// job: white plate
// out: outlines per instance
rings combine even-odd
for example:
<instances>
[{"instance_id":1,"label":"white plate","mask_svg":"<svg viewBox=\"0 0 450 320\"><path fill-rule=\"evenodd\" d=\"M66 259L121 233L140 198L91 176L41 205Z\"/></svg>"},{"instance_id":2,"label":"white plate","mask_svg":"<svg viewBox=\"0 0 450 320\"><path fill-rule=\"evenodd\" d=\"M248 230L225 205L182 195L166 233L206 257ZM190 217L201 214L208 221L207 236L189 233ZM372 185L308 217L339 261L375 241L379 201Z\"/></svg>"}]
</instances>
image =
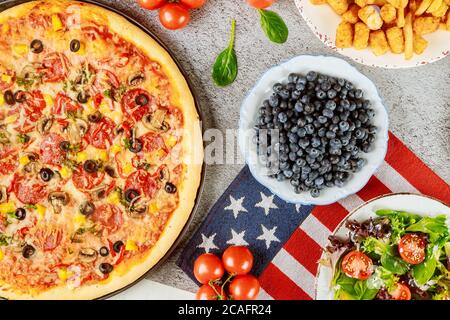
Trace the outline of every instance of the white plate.
<instances>
[{"instance_id":1,"label":"white plate","mask_svg":"<svg viewBox=\"0 0 450 320\"><path fill-rule=\"evenodd\" d=\"M430 197L412 194L403 193L386 195L376 198L364 204L347 215L347 217L342 221L333 234L339 237L346 237L349 231L345 227L345 222L348 220L364 221L376 216L375 211L379 209L386 209L399 210L409 212L423 216L428 216L433 217L442 214L444 214L450 217L450 208L441 202ZM334 293L330 285L333 277L332 269L323 265L319 265L318 272L316 278L315 292L317 300L333 300ZM325 253L323 253L321 259L325 259Z\"/></svg>"},{"instance_id":2,"label":"white plate","mask_svg":"<svg viewBox=\"0 0 450 320\"><path fill-rule=\"evenodd\" d=\"M374 67L391 68L404 68L420 66L440 60L450 54L450 32L441 30L431 34L423 36L429 41L428 47L423 54L414 56L411 60L405 60L402 54L399 55L390 53L382 56L375 56L370 49L358 50L350 48L343 49L335 47L336 28L341 21L341 17L334 12L329 5L312 5L309 0L294 0L302 16L316 36L329 47L343 55L348 57L362 64Z\"/></svg>"},{"instance_id":3,"label":"white plate","mask_svg":"<svg viewBox=\"0 0 450 320\"><path fill-rule=\"evenodd\" d=\"M333 203L359 191L366 185L370 178L383 161L387 151L388 135L388 116L386 110L375 86L371 81L348 63L338 58L319 56L299 56L267 71L248 95L241 108L239 132L239 147L254 178L275 194L284 200L291 203L324 205ZM256 149L256 145L252 140L255 132L253 128L257 117L258 111L264 100L271 95L273 85L278 82L286 82L290 73L298 73L305 74L309 71L314 71L336 77L344 78L354 83L356 87L364 91L366 99L370 100L376 113L372 122L378 129L372 151L361 156L366 159L366 163L361 171L354 174L352 178L341 188L336 187L324 189L318 198L313 198L307 191L297 195L288 181L281 182L268 177L268 172L264 165L260 163Z\"/></svg>"}]
</instances>

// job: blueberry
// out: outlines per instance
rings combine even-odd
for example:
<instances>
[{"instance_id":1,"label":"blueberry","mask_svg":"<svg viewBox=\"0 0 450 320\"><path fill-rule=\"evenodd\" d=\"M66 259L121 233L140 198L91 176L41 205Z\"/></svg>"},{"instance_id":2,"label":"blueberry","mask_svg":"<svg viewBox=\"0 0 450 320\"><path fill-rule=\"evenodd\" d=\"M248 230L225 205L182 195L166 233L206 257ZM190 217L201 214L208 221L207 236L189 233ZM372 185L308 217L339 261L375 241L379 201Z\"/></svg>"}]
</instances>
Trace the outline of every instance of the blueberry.
<instances>
[{"instance_id":1,"label":"blueberry","mask_svg":"<svg viewBox=\"0 0 450 320\"><path fill-rule=\"evenodd\" d=\"M327 131L326 134L326 138L331 139L335 138L336 136L336 134L332 131Z\"/></svg>"},{"instance_id":2,"label":"blueberry","mask_svg":"<svg viewBox=\"0 0 450 320\"><path fill-rule=\"evenodd\" d=\"M337 91L335 89L331 89L327 91L327 97L330 99L334 99L337 95Z\"/></svg>"},{"instance_id":3,"label":"blueberry","mask_svg":"<svg viewBox=\"0 0 450 320\"><path fill-rule=\"evenodd\" d=\"M287 115L285 114L287 113L281 112L278 114L278 118L281 123L286 123L288 119Z\"/></svg>"},{"instance_id":4,"label":"blueberry","mask_svg":"<svg viewBox=\"0 0 450 320\"><path fill-rule=\"evenodd\" d=\"M310 193L313 198L316 198L320 196L320 190L319 190L316 188L315 188L311 190Z\"/></svg>"},{"instance_id":5,"label":"blueberry","mask_svg":"<svg viewBox=\"0 0 450 320\"><path fill-rule=\"evenodd\" d=\"M290 95L290 94L289 90L285 89L282 89L278 94L281 98L285 100L289 99Z\"/></svg>"},{"instance_id":6,"label":"blueberry","mask_svg":"<svg viewBox=\"0 0 450 320\"><path fill-rule=\"evenodd\" d=\"M299 118L297 121L297 125L300 127L304 127L307 123L306 119L304 118Z\"/></svg>"},{"instance_id":7,"label":"blueberry","mask_svg":"<svg viewBox=\"0 0 450 320\"><path fill-rule=\"evenodd\" d=\"M327 93L326 95L325 91L321 90L319 91L318 91L316 95L317 97L317 98L322 100L326 98L327 97Z\"/></svg>"},{"instance_id":8,"label":"blueberry","mask_svg":"<svg viewBox=\"0 0 450 320\"><path fill-rule=\"evenodd\" d=\"M340 101L340 105L346 110L348 110L350 106L350 104L349 100L345 99L344 99Z\"/></svg>"},{"instance_id":9,"label":"blueberry","mask_svg":"<svg viewBox=\"0 0 450 320\"><path fill-rule=\"evenodd\" d=\"M284 174L283 173L279 173L276 175L276 179L279 181L284 181L286 178Z\"/></svg>"},{"instance_id":10,"label":"blueberry","mask_svg":"<svg viewBox=\"0 0 450 320\"><path fill-rule=\"evenodd\" d=\"M323 116L324 116L331 119L334 115L334 113L331 109L327 108L325 108L322 112Z\"/></svg>"},{"instance_id":11,"label":"blueberry","mask_svg":"<svg viewBox=\"0 0 450 320\"><path fill-rule=\"evenodd\" d=\"M361 139L365 136L364 131L364 130L359 128L355 130L355 135L356 139Z\"/></svg>"},{"instance_id":12,"label":"blueberry","mask_svg":"<svg viewBox=\"0 0 450 320\"><path fill-rule=\"evenodd\" d=\"M339 129L344 132L348 131L350 127L349 123L346 121L341 121L339 124Z\"/></svg>"},{"instance_id":13,"label":"blueberry","mask_svg":"<svg viewBox=\"0 0 450 320\"><path fill-rule=\"evenodd\" d=\"M310 142L309 139L305 138L301 138L303 139L299 139L298 143L301 148L304 149L309 146Z\"/></svg>"},{"instance_id":14,"label":"blueberry","mask_svg":"<svg viewBox=\"0 0 450 320\"><path fill-rule=\"evenodd\" d=\"M277 83L273 85L273 91L276 93L278 93L284 88L282 84L281 83Z\"/></svg>"},{"instance_id":15,"label":"blueberry","mask_svg":"<svg viewBox=\"0 0 450 320\"><path fill-rule=\"evenodd\" d=\"M295 165L299 166L301 168L305 166L306 165L306 161L304 159L300 158L301 159L297 159L295 163Z\"/></svg>"},{"instance_id":16,"label":"blueberry","mask_svg":"<svg viewBox=\"0 0 450 320\"><path fill-rule=\"evenodd\" d=\"M288 170L283 171L283 175L287 178L291 178L293 174L293 171L288 169Z\"/></svg>"},{"instance_id":17,"label":"blueberry","mask_svg":"<svg viewBox=\"0 0 450 320\"><path fill-rule=\"evenodd\" d=\"M290 182L291 185L295 187L299 186L300 182L300 181L295 179L291 179Z\"/></svg>"},{"instance_id":18,"label":"blueberry","mask_svg":"<svg viewBox=\"0 0 450 320\"><path fill-rule=\"evenodd\" d=\"M306 136L306 129L304 128L300 128L297 130L297 134L299 137L303 137L302 138Z\"/></svg>"},{"instance_id":19,"label":"blueberry","mask_svg":"<svg viewBox=\"0 0 450 320\"><path fill-rule=\"evenodd\" d=\"M327 81L322 82L321 87L321 88L323 91L327 91L331 89L332 85L331 85L330 81L327 80Z\"/></svg>"},{"instance_id":20,"label":"blueberry","mask_svg":"<svg viewBox=\"0 0 450 320\"><path fill-rule=\"evenodd\" d=\"M316 148L320 146L321 144L321 140L317 137L312 137L311 142L311 146L314 148Z\"/></svg>"},{"instance_id":21,"label":"blueberry","mask_svg":"<svg viewBox=\"0 0 450 320\"><path fill-rule=\"evenodd\" d=\"M314 180L316 186L320 186L324 184L324 178L322 176L318 176L315 180L315 182Z\"/></svg>"},{"instance_id":22,"label":"blueberry","mask_svg":"<svg viewBox=\"0 0 450 320\"><path fill-rule=\"evenodd\" d=\"M289 82L294 82L292 83L296 82L295 83L298 81L299 77L299 75L294 73L290 73L292 74L289 74L288 79Z\"/></svg>"},{"instance_id":23,"label":"blueberry","mask_svg":"<svg viewBox=\"0 0 450 320\"><path fill-rule=\"evenodd\" d=\"M318 136L321 137L325 137L326 131L327 129L323 127L319 129L318 132Z\"/></svg>"},{"instance_id":24,"label":"blueberry","mask_svg":"<svg viewBox=\"0 0 450 320\"><path fill-rule=\"evenodd\" d=\"M312 148L309 153L309 154L312 158L316 158L318 157L320 153L319 150L315 149L317 148Z\"/></svg>"},{"instance_id":25,"label":"blueberry","mask_svg":"<svg viewBox=\"0 0 450 320\"><path fill-rule=\"evenodd\" d=\"M294 162L297 158L297 156L295 152L290 152L288 156L289 156L289 160L293 161Z\"/></svg>"},{"instance_id":26,"label":"blueberry","mask_svg":"<svg viewBox=\"0 0 450 320\"><path fill-rule=\"evenodd\" d=\"M280 109L284 110L288 109L288 103L285 101L281 101L279 105Z\"/></svg>"},{"instance_id":27,"label":"blueberry","mask_svg":"<svg viewBox=\"0 0 450 320\"><path fill-rule=\"evenodd\" d=\"M307 114L312 114L315 110L314 106L311 104L309 103L305 105L304 108L304 113Z\"/></svg>"},{"instance_id":28,"label":"blueberry","mask_svg":"<svg viewBox=\"0 0 450 320\"><path fill-rule=\"evenodd\" d=\"M272 108L276 108L279 104L280 100L278 95L276 94L274 94L270 96L269 100L269 104Z\"/></svg>"},{"instance_id":29,"label":"blueberry","mask_svg":"<svg viewBox=\"0 0 450 320\"><path fill-rule=\"evenodd\" d=\"M312 71L311 71L307 73L306 78L308 81L313 82L311 81L316 81L318 77L318 74L316 72Z\"/></svg>"},{"instance_id":30,"label":"blueberry","mask_svg":"<svg viewBox=\"0 0 450 320\"><path fill-rule=\"evenodd\" d=\"M303 95L300 100L303 104L306 104L310 102L310 97L307 95Z\"/></svg>"},{"instance_id":31,"label":"blueberry","mask_svg":"<svg viewBox=\"0 0 450 320\"><path fill-rule=\"evenodd\" d=\"M324 116L321 115L317 118L319 123L321 124L325 124L328 120L328 118Z\"/></svg>"},{"instance_id":32,"label":"blueberry","mask_svg":"<svg viewBox=\"0 0 450 320\"><path fill-rule=\"evenodd\" d=\"M356 91L355 89L355 93L354 95L356 99L362 99L363 97L363 91L361 89L357 89Z\"/></svg>"},{"instance_id":33,"label":"blueberry","mask_svg":"<svg viewBox=\"0 0 450 320\"><path fill-rule=\"evenodd\" d=\"M290 151L295 153L299 151L300 147L297 145L299 144L291 143L289 146Z\"/></svg>"},{"instance_id":34,"label":"blueberry","mask_svg":"<svg viewBox=\"0 0 450 320\"><path fill-rule=\"evenodd\" d=\"M336 102L335 102L332 100L328 100L326 104L325 103L325 108L330 109L328 110L334 111L335 108L336 110Z\"/></svg>"},{"instance_id":35,"label":"blueberry","mask_svg":"<svg viewBox=\"0 0 450 320\"><path fill-rule=\"evenodd\" d=\"M296 163L292 166L292 170L294 174L297 174L301 172L301 166L297 165L297 163Z\"/></svg>"}]
</instances>

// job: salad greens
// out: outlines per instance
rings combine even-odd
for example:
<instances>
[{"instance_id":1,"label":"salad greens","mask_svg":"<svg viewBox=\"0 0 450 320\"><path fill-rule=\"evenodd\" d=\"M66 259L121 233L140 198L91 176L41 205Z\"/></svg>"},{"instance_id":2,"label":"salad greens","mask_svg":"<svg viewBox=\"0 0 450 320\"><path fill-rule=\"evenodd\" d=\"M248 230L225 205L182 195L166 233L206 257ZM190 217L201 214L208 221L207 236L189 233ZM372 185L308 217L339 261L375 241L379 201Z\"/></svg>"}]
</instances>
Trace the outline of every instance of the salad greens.
<instances>
[{"instance_id":1,"label":"salad greens","mask_svg":"<svg viewBox=\"0 0 450 320\"><path fill-rule=\"evenodd\" d=\"M228 47L219 54L214 63L212 71L212 77L216 85L220 87L224 87L229 85L234 82L237 76L238 70L238 66L237 57L234 48L236 22L233 18L232 23L230 41Z\"/></svg>"},{"instance_id":2,"label":"salad greens","mask_svg":"<svg viewBox=\"0 0 450 320\"><path fill-rule=\"evenodd\" d=\"M333 239L332 246L327 248L329 252L336 252L336 249L346 248L345 252L341 255L336 265L332 283L335 290L335 299L369 300L376 299L389 299L396 298L399 286L408 291L407 297L414 299L450 299L450 244L449 227L447 223L447 216L425 217L402 211L384 209L376 211L377 218L361 222L347 222L347 226L350 230L349 239L341 240L340 244ZM357 251L371 261L369 275L364 278L358 277L343 271L347 269L342 262L346 263L344 257L350 252L348 244L349 240L353 246L353 250ZM404 240L414 238L423 240L419 253L415 252L414 258L420 257L420 260L413 264L404 255L416 247L404 246ZM349 268L361 267L361 260L357 263L353 263Z\"/></svg>"}]
</instances>

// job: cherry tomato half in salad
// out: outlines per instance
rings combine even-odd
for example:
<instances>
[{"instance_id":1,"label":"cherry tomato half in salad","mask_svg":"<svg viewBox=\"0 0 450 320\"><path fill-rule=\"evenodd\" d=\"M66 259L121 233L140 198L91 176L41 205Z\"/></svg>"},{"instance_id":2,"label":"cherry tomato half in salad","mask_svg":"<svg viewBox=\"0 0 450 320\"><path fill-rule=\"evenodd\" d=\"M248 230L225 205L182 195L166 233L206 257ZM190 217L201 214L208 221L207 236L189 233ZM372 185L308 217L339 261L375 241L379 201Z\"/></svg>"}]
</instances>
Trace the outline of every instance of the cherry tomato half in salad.
<instances>
[{"instance_id":1,"label":"cherry tomato half in salad","mask_svg":"<svg viewBox=\"0 0 450 320\"><path fill-rule=\"evenodd\" d=\"M161 22L164 27L171 30L175 30L183 28L189 23L190 19L190 15L188 9L183 5L179 3L169 3L162 6L159 12L159 17Z\"/></svg>"},{"instance_id":2,"label":"cherry tomato half in salad","mask_svg":"<svg viewBox=\"0 0 450 320\"><path fill-rule=\"evenodd\" d=\"M373 265L372 261L368 256L361 252L357 251L351 251L344 257L341 264L343 272L349 277L361 280L365 280L369 278L373 271Z\"/></svg>"},{"instance_id":3,"label":"cherry tomato half in salad","mask_svg":"<svg viewBox=\"0 0 450 320\"><path fill-rule=\"evenodd\" d=\"M259 9L264 9L270 7L276 1L274 0L247 0L248 4L253 7Z\"/></svg>"},{"instance_id":4,"label":"cherry tomato half in salad","mask_svg":"<svg viewBox=\"0 0 450 320\"><path fill-rule=\"evenodd\" d=\"M400 240L398 244L398 250L401 257L406 262L414 265L422 263L425 259L426 253L425 254L426 243L425 239L421 236L417 234L411 233L413 234L407 234L403 236Z\"/></svg>"},{"instance_id":5,"label":"cherry tomato half in salad","mask_svg":"<svg viewBox=\"0 0 450 320\"><path fill-rule=\"evenodd\" d=\"M394 300L411 300L411 292L408 286L404 284L398 283L396 288L391 294Z\"/></svg>"},{"instance_id":6,"label":"cherry tomato half in salad","mask_svg":"<svg viewBox=\"0 0 450 320\"><path fill-rule=\"evenodd\" d=\"M196 300L226 300L226 296L221 286L215 284L212 286L208 284L205 284L199 288L196 294Z\"/></svg>"},{"instance_id":7,"label":"cherry tomato half in salad","mask_svg":"<svg viewBox=\"0 0 450 320\"><path fill-rule=\"evenodd\" d=\"M231 296L234 300L255 300L259 294L260 286L258 279L252 275L246 274L248 275L239 275L234 278L231 282L229 287L229 291Z\"/></svg>"},{"instance_id":8,"label":"cherry tomato half in salad","mask_svg":"<svg viewBox=\"0 0 450 320\"><path fill-rule=\"evenodd\" d=\"M190 9L196 9L202 7L206 2L206 0L180 0L180 3L184 4L184 5Z\"/></svg>"},{"instance_id":9,"label":"cherry tomato half in salad","mask_svg":"<svg viewBox=\"0 0 450 320\"><path fill-rule=\"evenodd\" d=\"M161 7L166 3L166 0L137 0L138 4L143 8L151 10L159 9Z\"/></svg>"},{"instance_id":10,"label":"cherry tomato half in salad","mask_svg":"<svg viewBox=\"0 0 450 320\"><path fill-rule=\"evenodd\" d=\"M239 275L246 274L250 272L252 268L254 259L252 253L247 247L243 246L229 246L224 252L222 258L223 263L225 268L228 272L232 274Z\"/></svg>"},{"instance_id":11,"label":"cherry tomato half in salad","mask_svg":"<svg viewBox=\"0 0 450 320\"><path fill-rule=\"evenodd\" d=\"M213 281L218 280L222 278L224 274L224 268L222 262L219 257L213 254L207 253L199 256L196 260L194 264L194 274L196 278L199 282L206 285L209 281Z\"/></svg>"}]
</instances>

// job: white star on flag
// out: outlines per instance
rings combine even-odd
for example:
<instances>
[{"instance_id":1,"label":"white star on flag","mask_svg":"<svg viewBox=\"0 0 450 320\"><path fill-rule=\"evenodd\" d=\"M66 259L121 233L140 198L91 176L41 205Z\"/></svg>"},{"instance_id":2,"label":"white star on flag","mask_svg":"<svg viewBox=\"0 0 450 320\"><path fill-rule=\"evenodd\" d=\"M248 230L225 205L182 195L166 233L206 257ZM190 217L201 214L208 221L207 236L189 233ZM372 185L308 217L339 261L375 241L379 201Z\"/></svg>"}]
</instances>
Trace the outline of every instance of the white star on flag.
<instances>
[{"instance_id":1,"label":"white star on flag","mask_svg":"<svg viewBox=\"0 0 450 320\"><path fill-rule=\"evenodd\" d=\"M232 238L226 242L229 244L240 246L238 245L244 246L248 246L248 244L244 239L245 234L245 230L239 233L238 233L233 229L231 227L231 230Z\"/></svg>"},{"instance_id":2,"label":"white star on flag","mask_svg":"<svg viewBox=\"0 0 450 320\"><path fill-rule=\"evenodd\" d=\"M280 242L280 240L274 235L276 231L277 227L277 226L274 227L270 230L268 230L265 226L261 224L262 232L262 234L255 239L260 240L266 241L265 242L267 249L269 249L272 242Z\"/></svg>"},{"instance_id":3,"label":"white star on flag","mask_svg":"<svg viewBox=\"0 0 450 320\"><path fill-rule=\"evenodd\" d=\"M270 210L271 209L278 209L278 207L274 204L273 199L274 199L274 195L267 197L264 193L260 192L261 198L261 202L257 203L255 206L255 207L259 207L264 209L266 217L268 214L269 216Z\"/></svg>"},{"instance_id":4,"label":"white star on flag","mask_svg":"<svg viewBox=\"0 0 450 320\"><path fill-rule=\"evenodd\" d=\"M300 211L301 205L300 204L296 204L295 207L297 213L301 212Z\"/></svg>"},{"instance_id":5,"label":"white star on flag","mask_svg":"<svg viewBox=\"0 0 450 320\"><path fill-rule=\"evenodd\" d=\"M202 238L202 243L196 247L199 248L203 248L207 254L209 251L213 249L218 249L218 247L213 242L216 235L216 233L215 233L209 237L207 237L203 234L201 234Z\"/></svg>"},{"instance_id":6,"label":"white star on flag","mask_svg":"<svg viewBox=\"0 0 450 320\"><path fill-rule=\"evenodd\" d=\"M235 217L236 219L240 212L249 212L243 206L243 202L245 198L246 197L243 197L237 200L235 199L230 195L230 205L224 208L225 210L229 210L233 211L234 219Z\"/></svg>"}]
</instances>

